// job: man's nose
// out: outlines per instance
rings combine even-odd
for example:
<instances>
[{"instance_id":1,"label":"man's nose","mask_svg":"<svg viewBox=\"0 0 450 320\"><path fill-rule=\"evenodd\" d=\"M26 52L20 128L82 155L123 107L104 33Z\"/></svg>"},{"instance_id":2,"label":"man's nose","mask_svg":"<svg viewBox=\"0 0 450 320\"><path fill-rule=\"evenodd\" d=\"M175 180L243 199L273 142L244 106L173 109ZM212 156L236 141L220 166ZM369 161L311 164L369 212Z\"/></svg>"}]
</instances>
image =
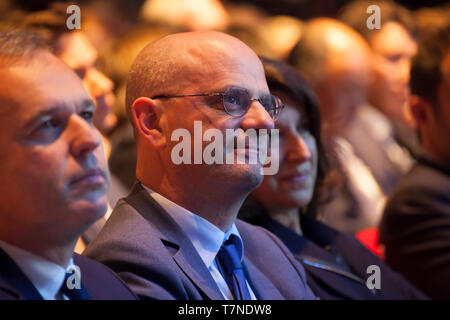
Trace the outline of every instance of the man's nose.
<instances>
[{"instance_id":1,"label":"man's nose","mask_svg":"<svg viewBox=\"0 0 450 320\"><path fill-rule=\"evenodd\" d=\"M259 101L252 101L248 111L243 117L241 124L241 126L244 131L248 129L265 129L270 130L274 128L274 121L270 115L265 109Z\"/></svg>"},{"instance_id":2,"label":"man's nose","mask_svg":"<svg viewBox=\"0 0 450 320\"><path fill-rule=\"evenodd\" d=\"M295 136L290 139L287 146L287 158L286 156L287 161L298 162L303 162L308 160L312 157L311 151L305 141L303 137L299 136Z\"/></svg>"},{"instance_id":3,"label":"man's nose","mask_svg":"<svg viewBox=\"0 0 450 320\"><path fill-rule=\"evenodd\" d=\"M113 91L114 87L114 83L105 75L101 72L95 68L92 68L87 71L84 81L89 93L95 100L102 96L109 94Z\"/></svg>"},{"instance_id":4,"label":"man's nose","mask_svg":"<svg viewBox=\"0 0 450 320\"><path fill-rule=\"evenodd\" d=\"M75 158L80 158L88 156L91 153L98 147L99 147L102 142L101 136L99 132L92 124L88 122L83 118L77 115L73 115L70 120L69 128L71 136L71 152Z\"/></svg>"}]
</instances>

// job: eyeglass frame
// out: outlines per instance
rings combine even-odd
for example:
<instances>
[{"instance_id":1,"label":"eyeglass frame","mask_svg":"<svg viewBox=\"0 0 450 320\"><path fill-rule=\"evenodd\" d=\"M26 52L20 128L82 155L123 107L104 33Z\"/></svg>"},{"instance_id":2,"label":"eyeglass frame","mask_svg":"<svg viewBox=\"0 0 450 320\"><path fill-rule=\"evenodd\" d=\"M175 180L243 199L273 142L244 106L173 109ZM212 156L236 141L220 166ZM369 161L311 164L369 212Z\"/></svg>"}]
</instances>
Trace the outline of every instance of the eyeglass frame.
<instances>
[{"instance_id":1,"label":"eyeglass frame","mask_svg":"<svg viewBox=\"0 0 450 320\"><path fill-rule=\"evenodd\" d=\"M249 93L246 89L239 87L231 87L224 90L226 91L220 92L200 93L196 94L192 94L170 95L160 95L154 96L150 99L180 98L185 97L208 96L210 97L215 96L222 96L222 105L223 109L226 113L232 117L238 118L243 116L247 113L250 108L252 101L258 101L269 114L270 116L269 110L277 110L276 116L275 118L271 116L271 118L275 123L279 117L280 112L284 108L284 104L278 96L273 95L269 93L268 95L274 97L275 101L279 100L280 104L274 109L266 109L261 101L262 98L251 98ZM243 114L239 115L234 115L230 114L225 106L224 98L226 93L232 89L239 89L244 90L247 94L249 98L250 102L247 108Z\"/></svg>"}]
</instances>

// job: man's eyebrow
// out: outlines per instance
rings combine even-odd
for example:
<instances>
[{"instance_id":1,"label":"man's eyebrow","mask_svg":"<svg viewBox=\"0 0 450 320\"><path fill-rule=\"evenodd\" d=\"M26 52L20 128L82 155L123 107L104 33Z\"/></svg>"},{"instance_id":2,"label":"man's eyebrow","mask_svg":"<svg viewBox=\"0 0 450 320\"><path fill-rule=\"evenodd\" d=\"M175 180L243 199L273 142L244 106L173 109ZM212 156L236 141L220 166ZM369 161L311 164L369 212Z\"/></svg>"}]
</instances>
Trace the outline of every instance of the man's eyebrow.
<instances>
[{"instance_id":1,"label":"man's eyebrow","mask_svg":"<svg viewBox=\"0 0 450 320\"><path fill-rule=\"evenodd\" d=\"M32 115L26 123L25 126L29 126L39 119L48 115L57 113L63 110L65 107L64 103L53 103L51 107L41 110Z\"/></svg>"},{"instance_id":2,"label":"man's eyebrow","mask_svg":"<svg viewBox=\"0 0 450 320\"><path fill-rule=\"evenodd\" d=\"M95 105L93 101L92 100L87 98L88 99L83 99L83 100L80 104L80 109L93 108L95 109Z\"/></svg>"},{"instance_id":3,"label":"man's eyebrow","mask_svg":"<svg viewBox=\"0 0 450 320\"><path fill-rule=\"evenodd\" d=\"M59 102L56 102L52 104L51 103L51 107L39 111L35 114L27 121L26 122L25 127L28 127L34 125L36 121L37 121L41 118L52 114L56 114L65 111L67 108L67 104L63 101ZM95 107L94 102L90 99L86 98L88 99L83 99L81 102L77 103L78 105L76 109L77 111L78 112L87 108L90 108L95 109Z\"/></svg>"}]
</instances>

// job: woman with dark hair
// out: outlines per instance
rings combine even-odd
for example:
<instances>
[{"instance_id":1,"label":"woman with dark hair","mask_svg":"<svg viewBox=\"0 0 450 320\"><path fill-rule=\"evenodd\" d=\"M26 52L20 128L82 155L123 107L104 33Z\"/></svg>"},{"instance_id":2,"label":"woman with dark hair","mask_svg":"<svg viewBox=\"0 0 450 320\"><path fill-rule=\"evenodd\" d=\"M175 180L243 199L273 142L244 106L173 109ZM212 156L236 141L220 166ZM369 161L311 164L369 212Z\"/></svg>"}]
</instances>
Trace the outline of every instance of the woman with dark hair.
<instances>
[{"instance_id":1,"label":"woman with dark hair","mask_svg":"<svg viewBox=\"0 0 450 320\"><path fill-rule=\"evenodd\" d=\"M276 175L266 176L260 187L253 192L244 204L240 212L241 218L251 223L264 227L278 236L304 266L309 284L315 293L323 299L422 299L427 298L403 278L389 269L378 257L374 255L353 236L340 233L318 221L318 208L326 193L329 168L327 157L320 137L320 111L318 102L312 89L305 79L293 68L281 62L266 59L262 59L268 84L271 92L281 98L285 106L276 123L279 132L280 142L279 157L280 169Z\"/></svg>"}]
</instances>

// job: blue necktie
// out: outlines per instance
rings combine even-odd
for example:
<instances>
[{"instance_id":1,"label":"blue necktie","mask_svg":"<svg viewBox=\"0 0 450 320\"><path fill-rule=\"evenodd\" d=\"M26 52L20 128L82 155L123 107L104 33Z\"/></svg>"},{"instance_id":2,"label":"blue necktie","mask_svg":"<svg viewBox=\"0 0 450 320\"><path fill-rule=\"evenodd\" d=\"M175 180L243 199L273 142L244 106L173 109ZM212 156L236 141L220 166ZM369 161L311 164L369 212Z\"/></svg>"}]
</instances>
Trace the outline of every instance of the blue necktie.
<instances>
[{"instance_id":1,"label":"blue necktie","mask_svg":"<svg viewBox=\"0 0 450 320\"><path fill-rule=\"evenodd\" d=\"M221 268L222 274L230 289L232 293L235 300L252 300L251 296L247 286L243 265L238 254L236 247L232 240L233 236L232 234L229 239L223 244L217 255L218 260Z\"/></svg>"},{"instance_id":2,"label":"blue necktie","mask_svg":"<svg viewBox=\"0 0 450 320\"><path fill-rule=\"evenodd\" d=\"M65 276L64 282L60 290L61 292L71 300L87 300L89 299L87 294L85 291L82 286L81 286L80 290L75 288L71 289L67 286L67 282L68 278L73 275L70 273L66 273Z\"/></svg>"}]
</instances>

